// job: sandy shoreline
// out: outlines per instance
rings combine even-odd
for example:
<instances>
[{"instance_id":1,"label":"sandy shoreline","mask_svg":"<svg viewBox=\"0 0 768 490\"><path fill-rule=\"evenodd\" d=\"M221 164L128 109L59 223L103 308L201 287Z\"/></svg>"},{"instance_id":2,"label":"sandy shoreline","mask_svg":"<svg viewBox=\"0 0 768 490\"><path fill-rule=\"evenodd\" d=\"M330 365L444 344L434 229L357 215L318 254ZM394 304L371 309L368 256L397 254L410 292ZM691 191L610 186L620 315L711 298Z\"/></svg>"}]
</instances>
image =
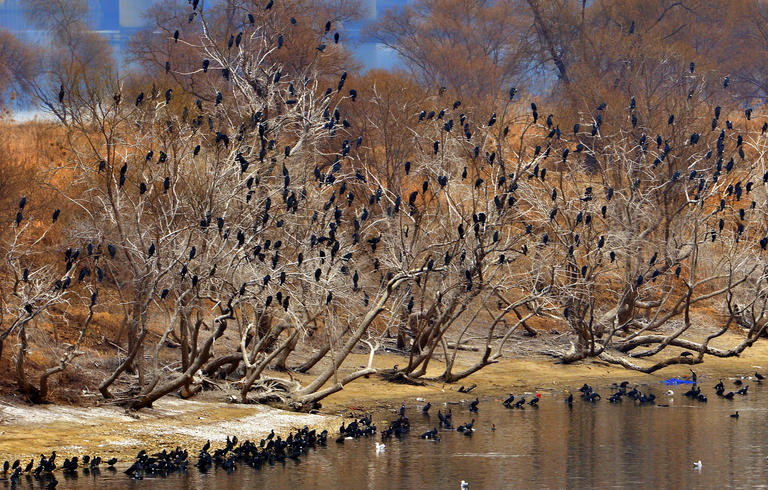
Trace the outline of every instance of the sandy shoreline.
<instances>
[{"instance_id":1,"label":"sandy shoreline","mask_svg":"<svg viewBox=\"0 0 768 490\"><path fill-rule=\"evenodd\" d=\"M55 405L32 406L0 401L0 460L38 458L40 453L48 454L53 450L64 457L83 454L100 455L104 459L115 456L122 462L128 462L140 449L157 450L181 446L195 451L209 439L214 446L224 442L227 436L237 435L240 439L264 437L273 428L278 433L287 433L305 425L332 430L340 424L338 417L294 413L259 405L241 405L211 401L183 400L178 398L168 397L155 403L153 408L131 415L118 407L79 407Z\"/></svg>"},{"instance_id":2,"label":"sandy shoreline","mask_svg":"<svg viewBox=\"0 0 768 490\"><path fill-rule=\"evenodd\" d=\"M410 407L418 405L417 397L436 403L472 399L476 396L498 398L510 392L533 391L547 393L550 399L559 398L566 388L576 389L584 382L600 386L623 380L641 384L656 384L667 378L689 376L688 366L674 366L650 375L631 371L599 361L587 361L569 365L555 364L552 358L541 357L536 359L509 359L490 366L456 384L446 384L428 381L422 386L389 383L376 376L349 385L342 391L323 401L323 407L317 415L289 412L262 405L246 405L223 402L227 395L218 390L191 401L169 396L157 402L153 408L130 414L115 406L85 407L54 405L33 406L7 398L0 402L0 461L35 458L55 450L63 457L86 454L116 457L123 463L129 462L140 449L157 450L182 446L193 452L210 439L215 446L229 435L236 435L241 439L259 439L273 430L282 435L306 425L336 434L342 416L347 416L353 411L375 412L380 421L403 403ZM719 377L750 375L768 370L768 347L760 343L739 357L727 359L708 358L705 363L694 367L707 391ZM402 359L391 354L377 357L376 367L383 369ZM478 384L470 395L457 392L460 385ZM361 361L352 356L350 364ZM435 375L441 366L435 366Z\"/></svg>"}]
</instances>

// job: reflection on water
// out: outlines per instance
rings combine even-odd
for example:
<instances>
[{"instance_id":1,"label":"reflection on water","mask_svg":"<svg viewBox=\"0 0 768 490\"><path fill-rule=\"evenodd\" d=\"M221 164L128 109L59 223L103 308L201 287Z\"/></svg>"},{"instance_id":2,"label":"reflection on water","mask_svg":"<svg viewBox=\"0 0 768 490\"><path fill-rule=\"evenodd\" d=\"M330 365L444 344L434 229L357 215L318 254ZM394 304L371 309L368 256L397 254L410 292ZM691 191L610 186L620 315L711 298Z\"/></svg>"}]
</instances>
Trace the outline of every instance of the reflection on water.
<instances>
[{"instance_id":1,"label":"reflection on water","mask_svg":"<svg viewBox=\"0 0 768 490\"><path fill-rule=\"evenodd\" d=\"M81 474L75 479L60 479L60 488L209 488L224 489L255 488L458 488L462 479L470 482L470 488L510 488L514 486L558 488L613 487L735 487L765 486L768 481L768 423L768 390L753 382L748 395L730 401L714 396L710 380L705 380L703 392L710 395L708 404L681 397L687 387L672 387L676 394L671 397L664 395L668 388L660 384L649 388L657 394L657 401L670 407L638 406L629 399L615 405L603 400L593 404L576 399L570 410L558 394L543 394L539 409L505 409L499 400L481 400L479 414L469 414L466 405L452 405L454 426L476 419L476 431L470 438L454 431L441 431L439 443L418 439L420 433L437 425L436 406L432 418L423 417L412 402L408 403L412 429L408 437L386 441L386 450L378 455L374 443L379 437L334 443L330 436L328 447L314 449L298 463L291 460L257 471L242 464L232 475L217 469L202 475L192 468L186 475L175 475L162 479L129 480L122 472L110 473L103 470L98 477ZM29 488L32 480L22 480L20 487ZM693 461L702 461L702 470L694 469ZM741 416L737 419L728 416L737 409ZM383 420L375 421L379 428L385 427ZM604 396L610 390L597 388Z\"/></svg>"}]
</instances>

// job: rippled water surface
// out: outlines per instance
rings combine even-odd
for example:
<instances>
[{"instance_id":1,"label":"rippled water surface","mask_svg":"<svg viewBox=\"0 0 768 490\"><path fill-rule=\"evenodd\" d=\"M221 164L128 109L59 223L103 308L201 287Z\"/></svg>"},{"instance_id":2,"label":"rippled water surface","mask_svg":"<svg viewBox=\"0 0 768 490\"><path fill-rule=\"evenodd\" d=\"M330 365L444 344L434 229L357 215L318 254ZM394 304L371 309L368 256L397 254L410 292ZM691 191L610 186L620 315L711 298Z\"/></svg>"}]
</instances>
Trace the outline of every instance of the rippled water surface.
<instances>
[{"instance_id":1,"label":"rippled water surface","mask_svg":"<svg viewBox=\"0 0 768 490\"><path fill-rule=\"evenodd\" d=\"M102 470L99 476L79 474L76 479L59 477L59 488L209 488L224 489L255 488L459 488L461 480L469 481L471 488L556 488L621 487L638 486L646 488L768 487L768 388L750 381L749 394L731 401L716 397L712 388L716 381L705 380L702 391L710 397L707 404L681 397L687 386L673 386L674 396L666 396L667 387L662 384L641 388L657 394L657 402L670 407L638 405L627 399L616 405L607 402L608 388L595 387L605 398L594 404L577 399L569 410L559 394L542 394L540 409L506 410L499 400L481 399L479 414L470 414L466 405L450 405L455 426L476 418L476 430L470 438L454 431L441 431L441 442L419 440L418 434L437 425L436 409L446 410L446 405L432 407L433 417L423 417L413 401L408 402L412 431L406 438L386 441L386 451L377 455L374 443L379 437L334 443L331 436L327 447L314 449L298 463L290 461L256 470L244 465L231 474L216 469L203 474L192 468L187 474L132 482L120 471L112 473ZM19 488L39 488L32 480L22 480ZM375 421L380 429L386 425L381 418ZM703 463L699 471L692 463L699 460ZM738 409L739 419L728 416Z\"/></svg>"}]
</instances>

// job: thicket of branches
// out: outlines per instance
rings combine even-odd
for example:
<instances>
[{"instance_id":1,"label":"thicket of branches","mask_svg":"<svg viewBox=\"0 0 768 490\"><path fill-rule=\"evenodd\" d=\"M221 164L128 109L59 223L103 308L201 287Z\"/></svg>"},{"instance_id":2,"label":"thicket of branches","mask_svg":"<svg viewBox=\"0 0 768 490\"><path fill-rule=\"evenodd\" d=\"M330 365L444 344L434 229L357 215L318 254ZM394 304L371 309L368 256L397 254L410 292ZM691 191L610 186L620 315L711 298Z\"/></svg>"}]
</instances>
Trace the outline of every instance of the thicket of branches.
<instances>
[{"instance_id":1,"label":"thicket of branches","mask_svg":"<svg viewBox=\"0 0 768 490\"><path fill-rule=\"evenodd\" d=\"M321 3L300 1L267 9L252 2L232 0L219 10L168 1L151 11L152 27L136 36L132 50L143 75L111 69L108 51L76 21L52 23L57 61L68 60L67 69L35 56L25 66L43 63L48 70L14 69L17 84L55 115L67 152L48 169L58 178L45 180L62 208L49 217L12 196L11 230L3 236L2 315L0 322L0 362L11 358L17 387L35 403L49 398L49 378L65 370L83 350L96 311L120 312L123 326L110 334L113 362L99 385L100 396L139 409L172 392L188 398L221 377L236 385L242 401L278 401L305 410L351 381L377 373L372 360L385 346L405 356L386 376L400 381L428 377L428 367L440 362L440 379L453 383L501 359L511 338L521 332L535 337L542 325L566 329L572 349L550 352L566 363L594 357L646 373L671 365L737 355L766 334L765 250L768 245L764 115L748 107L761 86L745 75L724 75L686 55L701 31L683 26L658 41L657 30L673 29L695 10L702 20L714 13L707 4L688 6L662 1L645 10L612 8L612 3L539 2L424 2L387 16L371 32L405 58L412 74L373 72L358 76L340 39L342 22L358 18L353 3L322 4L323 17L302 15ZM60 343L55 320L62 310L81 311L73 342ZM30 337L50 345L43 367L29 373ZM546 80L554 86L550 98L532 98L517 80ZM361 350L369 356L366 365L351 371L341 365ZM477 64L453 63L463 42ZM503 36L498 20L515 12L515 28ZM723 40L696 45L713 57ZM711 345L730 331L728 347ZM470 16L445 15L469 8Z\"/></svg>"}]
</instances>

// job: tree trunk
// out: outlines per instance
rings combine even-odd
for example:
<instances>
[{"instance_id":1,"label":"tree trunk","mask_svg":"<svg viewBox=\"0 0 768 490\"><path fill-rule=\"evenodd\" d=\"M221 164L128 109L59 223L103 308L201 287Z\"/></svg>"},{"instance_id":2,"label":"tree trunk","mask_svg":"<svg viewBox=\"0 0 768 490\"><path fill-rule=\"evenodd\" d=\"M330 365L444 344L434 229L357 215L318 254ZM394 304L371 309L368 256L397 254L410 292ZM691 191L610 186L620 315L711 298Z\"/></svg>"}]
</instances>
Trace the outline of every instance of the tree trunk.
<instances>
[{"instance_id":1,"label":"tree trunk","mask_svg":"<svg viewBox=\"0 0 768 490\"><path fill-rule=\"evenodd\" d=\"M240 353L240 349L238 349L237 353L224 355L217 358L208 363L202 370L203 374L210 376L215 375L217 370L222 367L228 364L232 364L239 365L242 360L242 354Z\"/></svg>"},{"instance_id":2,"label":"tree trunk","mask_svg":"<svg viewBox=\"0 0 768 490\"><path fill-rule=\"evenodd\" d=\"M578 345L573 345L570 351L563 353L560 357L560 361L564 364L568 364L579 361L584 359L588 356L588 352L584 344L584 339L580 337L577 338Z\"/></svg>"},{"instance_id":3,"label":"tree trunk","mask_svg":"<svg viewBox=\"0 0 768 490\"><path fill-rule=\"evenodd\" d=\"M276 361L275 369L279 371L287 371L288 369L286 364L287 360L290 355L295 349L298 342L299 336L297 335L293 335L288 343L285 348L281 349Z\"/></svg>"},{"instance_id":4,"label":"tree trunk","mask_svg":"<svg viewBox=\"0 0 768 490\"><path fill-rule=\"evenodd\" d=\"M40 377L39 383L40 385L39 391L40 393L40 400L43 401L47 400L49 388L48 384L48 380L51 376L60 372L65 369L66 365L62 362L60 365L50 368L43 373Z\"/></svg>"},{"instance_id":5,"label":"tree trunk","mask_svg":"<svg viewBox=\"0 0 768 490\"><path fill-rule=\"evenodd\" d=\"M371 324L383 310L393 291L402 283L410 278L406 275L400 275L390 280L383 295L380 298L373 309L368 311L358 327L336 355L331 364L323 373L318 376L306 387L300 390L295 396L297 400L307 400L312 399L311 395L320 389L336 372L346 358L368 329ZM337 390L342 388L343 381L338 386Z\"/></svg>"},{"instance_id":6,"label":"tree trunk","mask_svg":"<svg viewBox=\"0 0 768 490\"><path fill-rule=\"evenodd\" d=\"M251 372L247 376L243 384L241 391L241 397L244 404L247 400L247 394L253 384L272 360L280 354L283 350L287 349L291 342L295 340L298 336L299 332L298 328L288 339L268 356L257 366L252 368Z\"/></svg>"},{"instance_id":7,"label":"tree trunk","mask_svg":"<svg viewBox=\"0 0 768 490\"><path fill-rule=\"evenodd\" d=\"M203 347L187 370L175 378L154 388L151 392L140 396L129 403L130 408L137 410L151 406L153 402L171 392L189 383L200 368L210 357L210 351L213 345L214 341L223 335L227 325L225 320L218 321L218 327L212 336L208 338Z\"/></svg>"},{"instance_id":8,"label":"tree trunk","mask_svg":"<svg viewBox=\"0 0 768 490\"><path fill-rule=\"evenodd\" d=\"M138 339L140 319L141 312L140 311L141 307L139 302L135 302L128 328L128 335L127 352L138 352L138 346L142 341ZM137 367L134 363L135 354L129 362L125 369L131 374L135 373L137 371Z\"/></svg>"},{"instance_id":9,"label":"tree trunk","mask_svg":"<svg viewBox=\"0 0 768 490\"><path fill-rule=\"evenodd\" d=\"M179 316L179 335L181 351L181 355L182 371L186 371L190 364L190 359L189 330L189 319L186 311L183 311L185 305L181 305L180 308L182 311Z\"/></svg>"},{"instance_id":10,"label":"tree trunk","mask_svg":"<svg viewBox=\"0 0 768 490\"><path fill-rule=\"evenodd\" d=\"M345 385L361 377L376 373L376 369L371 368L367 368L351 374L345 377L338 383L324 390L311 393L296 398L296 402L302 406L309 406L313 405L322 399L332 394L342 390Z\"/></svg>"},{"instance_id":11,"label":"tree trunk","mask_svg":"<svg viewBox=\"0 0 768 490\"><path fill-rule=\"evenodd\" d=\"M40 390L27 381L24 361L28 347L26 335L26 330L24 326L22 326L19 332L21 343L18 353L17 352L15 367L18 386L21 392L25 394L29 400L31 402L36 404L40 402Z\"/></svg>"},{"instance_id":12,"label":"tree trunk","mask_svg":"<svg viewBox=\"0 0 768 490\"><path fill-rule=\"evenodd\" d=\"M558 70L558 76L566 85L570 83L564 60L558 53L557 47L551 33L546 25L542 16L536 0L527 0L534 16L535 26L536 31L540 34L546 44L546 47L549 52L553 62Z\"/></svg>"},{"instance_id":13,"label":"tree trunk","mask_svg":"<svg viewBox=\"0 0 768 490\"><path fill-rule=\"evenodd\" d=\"M143 342L143 340L147 333L145 329L141 334L137 342L134 343L133 348L129 353L127 357L110 376L99 385L99 390L104 398L109 399L114 397L109 391L109 388L129 366L139 351L139 347Z\"/></svg>"},{"instance_id":14,"label":"tree trunk","mask_svg":"<svg viewBox=\"0 0 768 490\"><path fill-rule=\"evenodd\" d=\"M324 358L326 354L330 351L330 343L326 343L321 349L294 370L300 373L306 373L320 361Z\"/></svg>"},{"instance_id":15,"label":"tree trunk","mask_svg":"<svg viewBox=\"0 0 768 490\"><path fill-rule=\"evenodd\" d=\"M538 332L532 327L530 327L522 316L517 310L516 308L512 308L512 312L513 311L517 317L520 324L527 333L532 337L537 336Z\"/></svg>"},{"instance_id":16,"label":"tree trunk","mask_svg":"<svg viewBox=\"0 0 768 490\"><path fill-rule=\"evenodd\" d=\"M396 346L398 350L404 350L406 346L407 340L407 330L406 326L410 321L410 316L403 314L397 327L396 342Z\"/></svg>"},{"instance_id":17,"label":"tree trunk","mask_svg":"<svg viewBox=\"0 0 768 490\"><path fill-rule=\"evenodd\" d=\"M453 374L449 369L439 378L448 383L452 383L464 378L478 371L488 365L499 362L495 360L489 360L492 349L487 345L484 355L477 363L463 371L456 374Z\"/></svg>"}]
</instances>

